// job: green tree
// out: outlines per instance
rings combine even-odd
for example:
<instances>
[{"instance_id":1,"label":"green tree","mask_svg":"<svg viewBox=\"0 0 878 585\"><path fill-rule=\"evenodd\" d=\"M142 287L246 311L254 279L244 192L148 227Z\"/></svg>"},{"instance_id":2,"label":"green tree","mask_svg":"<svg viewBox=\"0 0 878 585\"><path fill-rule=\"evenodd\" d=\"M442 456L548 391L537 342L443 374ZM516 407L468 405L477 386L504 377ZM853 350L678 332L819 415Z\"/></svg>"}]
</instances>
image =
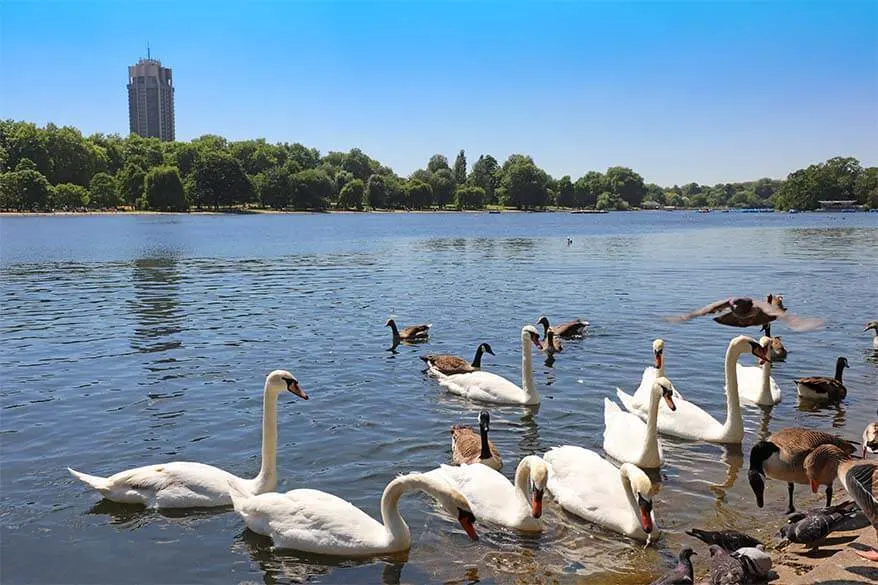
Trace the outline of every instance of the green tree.
<instances>
[{"instance_id":1,"label":"green tree","mask_svg":"<svg viewBox=\"0 0 878 585\"><path fill-rule=\"evenodd\" d=\"M474 165L468 178L468 183L482 188L486 194L486 203L497 203L496 190L499 185L499 173L500 169L498 161L492 155L481 155Z\"/></svg>"},{"instance_id":2,"label":"green tree","mask_svg":"<svg viewBox=\"0 0 878 585\"><path fill-rule=\"evenodd\" d=\"M151 169L147 174L145 180L145 194L140 201L141 208L159 211L184 211L188 210L189 205L185 195L183 184L178 169L170 166L161 166Z\"/></svg>"},{"instance_id":3,"label":"green tree","mask_svg":"<svg viewBox=\"0 0 878 585\"><path fill-rule=\"evenodd\" d=\"M867 204L878 194L878 167L869 167L864 169L857 181L855 188L855 193L858 203Z\"/></svg>"},{"instance_id":4,"label":"green tree","mask_svg":"<svg viewBox=\"0 0 878 585\"><path fill-rule=\"evenodd\" d=\"M354 179L346 184L340 191L339 196L338 206L344 209L355 209L362 210L363 199L365 188L364 182L360 179Z\"/></svg>"},{"instance_id":5,"label":"green tree","mask_svg":"<svg viewBox=\"0 0 878 585\"><path fill-rule=\"evenodd\" d=\"M455 192L455 203L458 209L483 209L485 205L486 195L484 188L474 185L460 185Z\"/></svg>"},{"instance_id":6,"label":"green tree","mask_svg":"<svg viewBox=\"0 0 878 585\"><path fill-rule=\"evenodd\" d=\"M366 198L369 206L374 209L383 208L388 208L388 191L384 176L376 174L370 176L366 185Z\"/></svg>"},{"instance_id":7,"label":"green tree","mask_svg":"<svg viewBox=\"0 0 878 585\"><path fill-rule=\"evenodd\" d=\"M102 172L94 175L89 183L90 205L95 208L102 209L114 208L118 206L120 202L118 195L118 188L115 178L107 173Z\"/></svg>"},{"instance_id":8,"label":"green tree","mask_svg":"<svg viewBox=\"0 0 878 585\"><path fill-rule=\"evenodd\" d=\"M245 173L239 161L227 153L218 151L204 153L199 157L195 165L193 175L195 182L196 206L208 205L215 209L253 201L255 193L252 182Z\"/></svg>"},{"instance_id":9,"label":"green tree","mask_svg":"<svg viewBox=\"0 0 878 585\"><path fill-rule=\"evenodd\" d=\"M604 192L597 198L596 209L603 210L624 210L628 209L628 204L621 196L616 193L608 192Z\"/></svg>"},{"instance_id":10,"label":"green tree","mask_svg":"<svg viewBox=\"0 0 878 585\"><path fill-rule=\"evenodd\" d=\"M433 196L431 185L417 179L411 179L405 183L406 200L408 208L417 209L423 209L429 206Z\"/></svg>"},{"instance_id":11,"label":"green tree","mask_svg":"<svg viewBox=\"0 0 878 585\"><path fill-rule=\"evenodd\" d=\"M639 206L642 200L645 191L642 177L627 167L610 167L605 174L606 184L610 191L618 195L631 206Z\"/></svg>"},{"instance_id":12,"label":"green tree","mask_svg":"<svg viewBox=\"0 0 878 585\"><path fill-rule=\"evenodd\" d=\"M289 206L292 198L292 189L290 180L290 176L285 167L274 167L258 174L254 178L254 184L256 188L260 205L276 209L282 209Z\"/></svg>"},{"instance_id":13,"label":"green tree","mask_svg":"<svg viewBox=\"0 0 878 585\"><path fill-rule=\"evenodd\" d=\"M577 180L574 185L574 197L576 202L576 206L581 208L588 207L594 207L600 194L605 191L605 178L600 172L594 171L590 171Z\"/></svg>"},{"instance_id":14,"label":"green tree","mask_svg":"<svg viewBox=\"0 0 878 585\"><path fill-rule=\"evenodd\" d=\"M132 164L128 164L117 174L117 186L119 197L122 201L130 205L135 205L137 201L144 196L144 185L146 173L143 167Z\"/></svg>"},{"instance_id":15,"label":"green tree","mask_svg":"<svg viewBox=\"0 0 878 585\"><path fill-rule=\"evenodd\" d=\"M329 206L329 199L333 194L334 186L330 178L321 170L310 168L299 172L291 177L291 184L294 188L294 206L299 209L323 210Z\"/></svg>"},{"instance_id":16,"label":"green tree","mask_svg":"<svg viewBox=\"0 0 878 585\"><path fill-rule=\"evenodd\" d=\"M453 169L454 178L457 185L463 185L467 179L467 162L464 150L462 148L456 157Z\"/></svg>"},{"instance_id":17,"label":"green tree","mask_svg":"<svg viewBox=\"0 0 878 585\"><path fill-rule=\"evenodd\" d=\"M434 173L441 169L450 169L447 157L441 154L434 154L428 161L427 169L432 173Z\"/></svg>"},{"instance_id":18,"label":"green tree","mask_svg":"<svg viewBox=\"0 0 878 585\"><path fill-rule=\"evenodd\" d=\"M23 208L23 205L17 189L17 179L16 172L0 173L0 210L8 211L9 210L19 210Z\"/></svg>"},{"instance_id":19,"label":"green tree","mask_svg":"<svg viewBox=\"0 0 878 585\"><path fill-rule=\"evenodd\" d=\"M406 195L405 186L402 180L395 176L388 176L385 180L385 185L387 196L387 208L394 209L404 208L406 205Z\"/></svg>"},{"instance_id":20,"label":"green tree","mask_svg":"<svg viewBox=\"0 0 878 585\"><path fill-rule=\"evenodd\" d=\"M53 189L46 178L39 171L28 169L3 174L3 207L8 206L23 210L44 210L49 208L53 193Z\"/></svg>"},{"instance_id":21,"label":"green tree","mask_svg":"<svg viewBox=\"0 0 878 585\"><path fill-rule=\"evenodd\" d=\"M548 194L547 189L548 177L545 172L538 168L529 156L519 155L514 154L503 164L500 190L501 201L504 205L516 207L520 209L530 209L540 207L545 207L548 201Z\"/></svg>"},{"instance_id":22,"label":"green tree","mask_svg":"<svg viewBox=\"0 0 878 585\"><path fill-rule=\"evenodd\" d=\"M438 207L442 208L451 203L454 193L456 187L453 174L451 170L447 168L440 168L432 174L430 183L432 188L434 201Z\"/></svg>"},{"instance_id":23,"label":"green tree","mask_svg":"<svg viewBox=\"0 0 878 585\"><path fill-rule=\"evenodd\" d=\"M566 175L557 181L557 202L558 206L571 208L576 206L575 189L570 176Z\"/></svg>"},{"instance_id":24,"label":"green tree","mask_svg":"<svg viewBox=\"0 0 878 585\"><path fill-rule=\"evenodd\" d=\"M88 190L81 186L69 183L63 183L55 186L52 199L54 207L69 210L76 210L87 206L89 202L89 195Z\"/></svg>"},{"instance_id":25,"label":"green tree","mask_svg":"<svg viewBox=\"0 0 878 585\"><path fill-rule=\"evenodd\" d=\"M424 169L418 169L411 174L409 178L430 184L432 180L432 172L428 170Z\"/></svg>"},{"instance_id":26,"label":"green tree","mask_svg":"<svg viewBox=\"0 0 878 585\"><path fill-rule=\"evenodd\" d=\"M346 155L342 164L342 168L352 174L355 178L363 181L364 183L373 172L373 161L358 148L353 148ZM376 163L375 171L378 165Z\"/></svg>"},{"instance_id":27,"label":"green tree","mask_svg":"<svg viewBox=\"0 0 878 585\"><path fill-rule=\"evenodd\" d=\"M644 191L644 200L642 204L649 200L660 205L664 205L666 201L665 192L661 187L653 183L645 184ZM706 197L705 199L705 205L706 203Z\"/></svg>"}]
</instances>

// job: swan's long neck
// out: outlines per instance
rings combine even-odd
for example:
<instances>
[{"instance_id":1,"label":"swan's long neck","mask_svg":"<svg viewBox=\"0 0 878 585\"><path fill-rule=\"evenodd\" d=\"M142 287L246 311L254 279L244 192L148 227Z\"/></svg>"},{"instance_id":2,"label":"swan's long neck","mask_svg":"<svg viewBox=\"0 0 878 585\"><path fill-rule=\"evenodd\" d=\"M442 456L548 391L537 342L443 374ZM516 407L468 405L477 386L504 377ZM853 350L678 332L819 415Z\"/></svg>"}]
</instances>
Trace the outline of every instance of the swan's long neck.
<instances>
[{"instance_id":1,"label":"swan's long neck","mask_svg":"<svg viewBox=\"0 0 878 585\"><path fill-rule=\"evenodd\" d=\"M761 388L759 400L759 404L769 404L772 402L770 385L771 369L771 361L768 360L761 364L761 374L762 378L761 383Z\"/></svg>"},{"instance_id":2,"label":"swan's long neck","mask_svg":"<svg viewBox=\"0 0 878 585\"><path fill-rule=\"evenodd\" d=\"M517 493L524 506L529 506L528 492L531 475L530 462L526 456L519 464L516 470L514 481L514 486Z\"/></svg>"},{"instance_id":3,"label":"swan's long neck","mask_svg":"<svg viewBox=\"0 0 878 585\"><path fill-rule=\"evenodd\" d=\"M656 377L665 377L664 360L662 352L655 355L656 368L657 372Z\"/></svg>"},{"instance_id":4,"label":"swan's long neck","mask_svg":"<svg viewBox=\"0 0 878 585\"><path fill-rule=\"evenodd\" d=\"M449 490L438 481L420 474L411 474L397 477L386 486L381 499L381 512L382 520L392 544L402 543L408 545L412 542L409 528L400 514L398 506L400 497L407 492L415 490L423 491L435 497L438 493L445 493Z\"/></svg>"},{"instance_id":5,"label":"swan's long neck","mask_svg":"<svg viewBox=\"0 0 878 585\"><path fill-rule=\"evenodd\" d=\"M658 458L657 421L658 412L661 398L661 391L651 390L647 420L646 440L643 448L645 457L651 457Z\"/></svg>"},{"instance_id":6,"label":"swan's long neck","mask_svg":"<svg viewBox=\"0 0 878 585\"><path fill-rule=\"evenodd\" d=\"M742 440L744 432L742 415L739 400L739 395L738 380L736 368L737 361L742 352L733 346L730 346L727 351L725 361L725 373L727 392L727 416L722 430L723 437L733 442Z\"/></svg>"},{"instance_id":7,"label":"swan's long neck","mask_svg":"<svg viewBox=\"0 0 878 585\"><path fill-rule=\"evenodd\" d=\"M529 334L525 333L521 337L522 349L522 387L526 396L530 399L539 398L533 379L531 343Z\"/></svg>"},{"instance_id":8,"label":"swan's long neck","mask_svg":"<svg viewBox=\"0 0 878 585\"><path fill-rule=\"evenodd\" d=\"M274 490L277 484L276 457L278 435L277 430L277 395L269 391L267 384L264 391L263 400L262 443L261 458L261 465L259 473L253 481L254 485L254 493L258 494Z\"/></svg>"},{"instance_id":9,"label":"swan's long neck","mask_svg":"<svg viewBox=\"0 0 878 585\"><path fill-rule=\"evenodd\" d=\"M624 464L620 469L620 475L625 494L632 512L635 518L638 518L640 514L640 510L639 505L634 495L634 492L628 472L627 464Z\"/></svg>"}]
</instances>

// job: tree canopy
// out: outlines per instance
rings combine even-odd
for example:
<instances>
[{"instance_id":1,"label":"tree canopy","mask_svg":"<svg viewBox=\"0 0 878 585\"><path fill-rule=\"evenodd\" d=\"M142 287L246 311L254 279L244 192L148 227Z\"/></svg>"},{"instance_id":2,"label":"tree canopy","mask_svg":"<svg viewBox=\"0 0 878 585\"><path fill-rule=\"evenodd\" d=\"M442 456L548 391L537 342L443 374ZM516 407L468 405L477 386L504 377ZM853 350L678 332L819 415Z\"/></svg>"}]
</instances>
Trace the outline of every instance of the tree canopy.
<instances>
[{"instance_id":1,"label":"tree canopy","mask_svg":"<svg viewBox=\"0 0 878 585\"><path fill-rule=\"evenodd\" d=\"M550 177L528 154L511 154L502 164L491 154L481 153L469 167L464 149L458 151L451 166L447 156L438 152L427 159L424 167L403 178L358 148L325 153L298 143L270 143L263 139L231 141L216 135L204 135L187 142L162 142L154 138L97 134L86 136L76 129L3 119L0 123L0 210L82 209L112 209L123 206L171 209L205 208L220 209L244 206L299 210L348 209L420 209L437 208L478 209L499 204L522 209L541 209L546 207L622 209L668 205L680 207L771 207L808 210L817 208L822 200L851 200L873 207L878 206L878 167L865 168L854 158L838 157L791 172L785 180L763 178L750 182L701 185L693 182L665 187L648 183L633 169L617 165L602 171L586 170L579 176ZM181 197L174 176L183 188Z\"/></svg>"}]
</instances>

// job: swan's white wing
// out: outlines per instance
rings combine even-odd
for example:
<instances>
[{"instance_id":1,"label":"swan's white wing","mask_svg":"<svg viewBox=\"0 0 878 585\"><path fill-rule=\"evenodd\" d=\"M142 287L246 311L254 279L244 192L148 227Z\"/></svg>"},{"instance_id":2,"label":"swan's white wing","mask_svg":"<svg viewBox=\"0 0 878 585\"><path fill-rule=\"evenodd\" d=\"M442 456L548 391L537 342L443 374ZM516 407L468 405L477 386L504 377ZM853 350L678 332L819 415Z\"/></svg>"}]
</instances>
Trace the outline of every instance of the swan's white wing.
<instances>
[{"instance_id":1,"label":"swan's white wing","mask_svg":"<svg viewBox=\"0 0 878 585\"><path fill-rule=\"evenodd\" d=\"M616 467L593 451L573 446L563 446L550 449L543 457L550 467L548 489L563 508L583 518L623 533L629 534L638 521L630 507L621 479L620 472Z\"/></svg>"},{"instance_id":2,"label":"swan's white wing","mask_svg":"<svg viewBox=\"0 0 878 585\"><path fill-rule=\"evenodd\" d=\"M674 399L676 411L671 411L664 401L660 401L657 422L658 429L660 433L693 440L699 440L720 434L723 425L703 409L693 403L681 398Z\"/></svg>"},{"instance_id":3,"label":"swan's white wing","mask_svg":"<svg viewBox=\"0 0 878 585\"><path fill-rule=\"evenodd\" d=\"M463 374L454 374L449 376L441 375L436 377L440 384L451 392L475 400L489 402L522 403L525 399L525 393L520 387L508 380L494 373L482 371Z\"/></svg>"},{"instance_id":4,"label":"swan's white wing","mask_svg":"<svg viewBox=\"0 0 878 585\"><path fill-rule=\"evenodd\" d=\"M388 535L383 525L349 502L331 494L317 490L307 489L296 489L283 494L268 493L247 498L240 507L239 513L253 531L272 537L275 546L320 554L366 554L379 551L388 544Z\"/></svg>"},{"instance_id":5,"label":"swan's white wing","mask_svg":"<svg viewBox=\"0 0 878 585\"><path fill-rule=\"evenodd\" d=\"M759 404L762 393L762 380L763 372L761 367L757 366L742 366L739 362L736 366L739 390L739 402L744 403L752 403ZM773 377L769 376L769 389L771 397L771 404L778 404L781 400L781 391Z\"/></svg>"},{"instance_id":6,"label":"swan's white wing","mask_svg":"<svg viewBox=\"0 0 878 585\"><path fill-rule=\"evenodd\" d=\"M647 413L646 409L641 409L639 403L635 401L634 397L617 388L616 395L620 402L626 410L644 420L645 420Z\"/></svg>"},{"instance_id":7,"label":"swan's white wing","mask_svg":"<svg viewBox=\"0 0 878 585\"><path fill-rule=\"evenodd\" d=\"M637 415L623 411L617 404L604 397L604 417L605 423L603 447L606 453L618 461L639 464L644 451L647 437L647 426ZM620 388L616 392L622 392Z\"/></svg>"},{"instance_id":8,"label":"swan's white wing","mask_svg":"<svg viewBox=\"0 0 878 585\"><path fill-rule=\"evenodd\" d=\"M429 472L428 475L441 478L462 493L468 501L477 520L490 522L518 529L530 514L531 510L518 495L513 484L499 472L484 465L443 466Z\"/></svg>"},{"instance_id":9,"label":"swan's white wing","mask_svg":"<svg viewBox=\"0 0 878 585\"><path fill-rule=\"evenodd\" d=\"M227 472L213 466L195 462L170 462L172 463L145 466L119 472L107 478L106 490L101 490L108 499L125 502L141 502L149 506L173 508L227 505L231 504L228 484L229 480L240 482L240 479Z\"/></svg>"}]
</instances>

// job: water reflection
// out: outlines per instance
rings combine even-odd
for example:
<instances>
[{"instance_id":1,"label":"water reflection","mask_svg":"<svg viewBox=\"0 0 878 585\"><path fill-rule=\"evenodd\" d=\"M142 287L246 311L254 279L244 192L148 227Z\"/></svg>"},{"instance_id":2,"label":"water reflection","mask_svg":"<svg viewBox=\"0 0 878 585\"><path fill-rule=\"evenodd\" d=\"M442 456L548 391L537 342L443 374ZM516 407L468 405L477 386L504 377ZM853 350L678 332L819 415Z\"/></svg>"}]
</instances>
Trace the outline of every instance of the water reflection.
<instances>
[{"instance_id":1,"label":"water reflection","mask_svg":"<svg viewBox=\"0 0 878 585\"><path fill-rule=\"evenodd\" d=\"M136 300L130 303L132 312L136 316L138 323L131 341L131 347L142 353L158 353L170 351L180 347L182 342L174 336L182 331L182 321L185 316L179 305L179 289L181 277L177 266L178 260L172 255L136 259L133 263L132 280Z\"/></svg>"},{"instance_id":2,"label":"water reflection","mask_svg":"<svg viewBox=\"0 0 878 585\"><path fill-rule=\"evenodd\" d=\"M231 506L206 508L166 509L157 509L135 504L122 504L105 499L101 499L86 512L90 515L104 515L109 516L110 524L124 530L135 530L148 524L152 519L159 518L173 519L186 523L190 523L200 518L205 518L226 513L231 510Z\"/></svg>"},{"instance_id":3,"label":"water reflection","mask_svg":"<svg viewBox=\"0 0 878 585\"><path fill-rule=\"evenodd\" d=\"M518 443L521 453L528 454L541 454L544 448L540 440L539 426L537 422L536 417L541 406L540 405L526 406L522 407L522 415L520 419L521 427L521 434Z\"/></svg>"},{"instance_id":4,"label":"water reflection","mask_svg":"<svg viewBox=\"0 0 878 585\"><path fill-rule=\"evenodd\" d=\"M834 403L830 403L812 400L798 395L797 408L798 412L807 413L832 412L832 428L843 428L846 423L846 410L843 405L843 402Z\"/></svg>"},{"instance_id":5,"label":"water reflection","mask_svg":"<svg viewBox=\"0 0 878 585\"><path fill-rule=\"evenodd\" d=\"M708 489L717 496L715 501L717 506L726 502L727 491L734 486L744 462L743 450L741 444L719 445L722 450L720 461L726 468L726 476L722 484L709 484Z\"/></svg>"}]
</instances>

